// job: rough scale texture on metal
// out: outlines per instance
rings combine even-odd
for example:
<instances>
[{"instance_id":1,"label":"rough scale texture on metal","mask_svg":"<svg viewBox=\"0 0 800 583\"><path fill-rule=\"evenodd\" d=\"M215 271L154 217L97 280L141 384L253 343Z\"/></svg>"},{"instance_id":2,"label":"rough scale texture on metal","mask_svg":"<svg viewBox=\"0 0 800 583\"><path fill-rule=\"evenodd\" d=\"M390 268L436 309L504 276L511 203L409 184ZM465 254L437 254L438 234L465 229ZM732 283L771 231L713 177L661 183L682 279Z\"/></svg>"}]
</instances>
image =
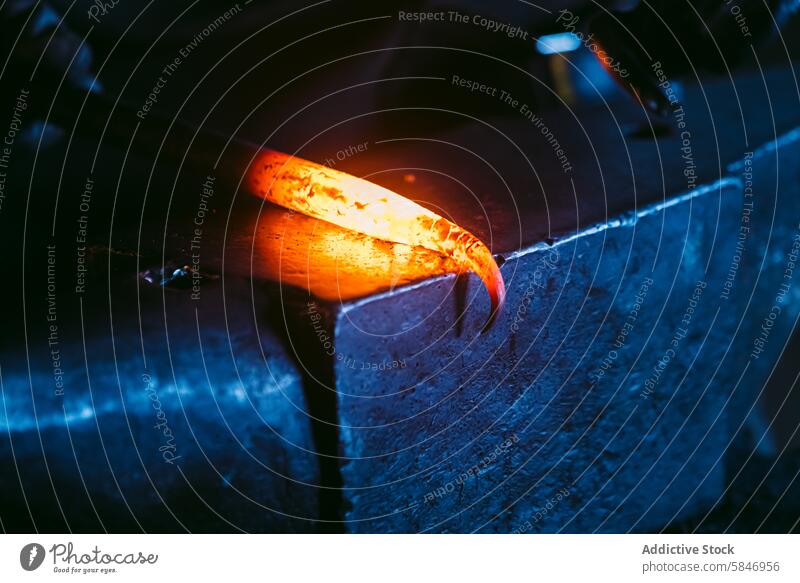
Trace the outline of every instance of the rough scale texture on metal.
<instances>
[{"instance_id":1,"label":"rough scale texture on metal","mask_svg":"<svg viewBox=\"0 0 800 583\"><path fill-rule=\"evenodd\" d=\"M346 519L353 531L576 531L646 531L713 504L724 482L722 458L729 438L723 410L727 395L712 364L723 361L725 340L734 332L735 322L714 299L724 280L723 260L732 252L732 241L714 241L708 230L734 230L738 221L741 189L733 182L703 188L600 229L592 229L550 246L542 245L505 263L503 271L510 275L508 309L489 334L477 335L478 323L471 310L463 319L464 334L451 325L459 312L452 278L349 309L339 317L336 346L344 358L336 367ZM388 359L404 362L403 369L376 373L373 365ZM392 314L421 314L400 323ZM374 335L367 350L365 335Z\"/></svg>"},{"instance_id":2,"label":"rough scale texture on metal","mask_svg":"<svg viewBox=\"0 0 800 583\"><path fill-rule=\"evenodd\" d=\"M751 321L767 319L797 234L796 141L791 116L776 121L772 129L760 124L762 81L751 78L740 112L746 129L716 125L719 112L709 113L700 90L690 90L683 105L692 133L677 132L628 150L610 126L592 125L588 134L603 148L572 148L575 176L542 173L551 212L537 214L531 197L523 198L521 214L528 219L520 253L515 251L513 230L496 228L509 213L489 222L496 249L512 249L502 269L509 286L508 309L490 334L480 335L475 316L486 305L478 287L446 277L410 289L347 304L332 324L336 340L335 373L343 515L351 531L648 531L687 516L710 510L723 496L729 446L748 437L747 423L768 424L756 393L783 346L796 312L789 295L779 300L784 313L761 359L750 356L761 326L742 329L742 313L765 312ZM722 84L702 88L718 103L736 103L719 98L731 89ZM520 175L502 174L517 192L525 192ZM538 229L555 241L539 243L529 235ZM526 154L546 152L523 137ZM604 182L589 162L598 154ZM635 203L623 213L618 205L626 196ZM750 227L742 249L742 226ZM571 189L575 205L564 202ZM574 133L564 141L575 145ZM777 81L775 72L764 83Z\"/></svg>"}]
</instances>

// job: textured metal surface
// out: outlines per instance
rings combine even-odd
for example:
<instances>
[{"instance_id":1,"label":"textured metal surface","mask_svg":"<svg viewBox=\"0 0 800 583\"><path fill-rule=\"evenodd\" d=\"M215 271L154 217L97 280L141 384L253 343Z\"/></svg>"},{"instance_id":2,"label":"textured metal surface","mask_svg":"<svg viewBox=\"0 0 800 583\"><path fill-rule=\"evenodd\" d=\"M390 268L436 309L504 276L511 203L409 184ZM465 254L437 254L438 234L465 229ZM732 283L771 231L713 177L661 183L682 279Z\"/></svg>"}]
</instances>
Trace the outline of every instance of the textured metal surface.
<instances>
[{"instance_id":1,"label":"textured metal surface","mask_svg":"<svg viewBox=\"0 0 800 583\"><path fill-rule=\"evenodd\" d=\"M489 334L480 336L472 309L464 316L462 335L451 325L458 311L452 278L408 292L365 303L344 312L337 326L337 349L345 358L336 368L346 520L354 531L514 531L607 531L648 530L713 503L723 485L721 458L729 438L722 409L730 389L715 378L725 343L737 323L721 313L716 298L724 272L720 266L732 250L732 240L714 240L713 229L732 230L738 220L741 191L734 182L705 188L601 229L592 229L549 247L544 245L506 262L503 269L509 282L508 310ZM391 373L372 370L368 363L403 361L404 367ZM421 314L399 322L391 314ZM563 491L567 492L554 509L548 506ZM474 282L470 282L468 296L476 295Z\"/></svg>"},{"instance_id":2,"label":"textured metal surface","mask_svg":"<svg viewBox=\"0 0 800 583\"><path fill-rule=\"evenodd\" d=\"M302 375L268 317L278 300L250 278L248 255L240 263L241 269L224 271L226 214L222 205L233 198L233 189L218 186L216 194L206 195L207 170L175 182L171 167L149 168L145 162L127 158L117 149L76 140L67 152L63 142L34 156L21 144L16 147L6 186L13 194L3 209L1 238L11 279L5 287L1 355L3 404L0 437L0 478L7 501L2 517L6 530L149 531L313 531L319 512L318 463L306 406ZM244 211L250 228L258 219L259 203Z\"/></svg>"},{"instance_id":3,"label":"textured metal surface","mask_svg":"<svg viewBox=\"0 0 800 583\"><path fill-rule=\"evenodd\" d=\"M478 335L488 300L475 279L442 275L449 267L434 256L348 234L335 227L263 205L220 179L205 211L200 245L201 300L192 300L191 276L162 289L144 282L143 271L194 265L193 242L203 183L214 170L155 165L106 147L76 143L71 150L42 152L33 173L21 147L13 155L0 235L13 274L5 290L3 351L2 483L15 511L2 517L7 529L30 530L29 509L40 530L62 530L67 521L77 529L160 530L203 529L300 530L324 527L285 515L346 521L352 531L478 530L519 531L649 530L713 504L725 485L724 449L745 417L774 353L752 363L753 381L735 384L758 330L735 329L766 257L751 309L765 317L796 221L796 145L789 137L756 160L759 200L772 187L773 164L780 159L779 195L758 206L758 219L731 302L719 298L734 252L742 216L741 157L798 124L787 74L774 72L737 80L735 88L725 81L687 89L686 109L692 133L692 175L687 175L681 135L650 127L629 103L542 116L569 156L573 173L563 173L542 130L524 118L473 124L454 132L378 131L369 116L332 128L310 144L316 128L288 125L277 134L275 145L322 162L347 144L367 143L365 150L334 165L412 197L483 237L502 258L509 289L508 308L491 333ZM59 330L67 385L63 396L54 394L48 340L47 245L56 244ZM93 257L85 295L74 294L76 220L87 175L94 179L87 243ZM699 279L707 284L675 355L653 383L654 368L675 337ZM178 464L165 463L150 395L153 385L175 437ZM778 352L795 313L788 310L768 348ZM615 347L647 280L652 279L630 331ZM241 133L258 141L268 126L255 115ZM767 89L776 110L767 125L763 108ZM137 312L141 312L147 368L143 361ZM429 279L417 280L420 266L430 267ZM308 119L333 106L323 101ZM85 353L79 315L83 306Z\"/></svg>"},{"instance_id":4,"label":"textured metal surface","mask_svg":"<svg viewBox=\"0 0 800 583\"><path fill-rule=\"evenodd\" d=\"M734 397L737 407L737 415L731 418L731 429L738 441L750 445L745 450L748 454L754 449L766 456L776 456L791 446L796 447L796 392L791 391L795 378L775 372L780 357L792 360L791 336L796 332L797 317L800 312L800 274L796 273L800 247L800 133L794 131L782 136L774 142L755 149L730 167L731 175L741 182L747 196L737 235L738 252L731 259L726 279L733 290L732 297L741 322L741 328L732 340L732 350L741 357L732 381L740 385Z\"/></svg>"},{"instance_id":5,"label":"textured metal surface","mask_svg":"<svg viewBox=\"0 0 800 583\"><path fill-rule=\"evenodd\" d=\"M779 300L782 310L760 359L751 354L791 259L797 228L795 134L778 135L792 126L792 109L774 105L772 127L763 124L763 93L791 101L791 89L774 73L736 83L739 100L722 98L733 89L723 83L687 91L688 145L681 134L616 144L612 128L588 124L599 148L601 175L592 172L592 152L578 149L572 160L578 170L571 180L551 171L541 173L551 206L536 214L536 196L521 197L520 223L525 225L523 240L518 240L509 211L492 221L495 248L525 247L526 236L555 237L553 247L534 243L521 253L512 253L502 269L509 286L509 311L490 335L480 336L473 315L484 306L480 288L447 278L409 290L347 305L336 322L335 373L344 518L352 531L647 531L710 509L726 496L726 485L739 466L725 462L731 444L768 451L774 436L770 419L785 387L774 387L771 401L759 393L796 320L793 284ZM632 329L619 347L620 334L647 277L652 281ZM580 229L615 212L626 195L636 203L618 218ZM525 173L502 173L514 192L525 192ZM490 148L486 128L472 127L470 142ZM637 211L659 195L669 201L663 210ZM524 150L535 161L544 146L529 142ZM726 188L720 196L713 179L722 178ZM721 123L737 114L745 125ZM741 249L742 225L751 229ZM709 115L706 98L720 105ZM689 184L693 196L675 195ZM681 324L691 308L690 325Z\"/></svg>"},{"instance_id":6,"label":"textured metal surface","mask_svg":"<svg viewBox=\"0 0 800 583\"><path fill-rule=\"evenodd\" d=\"M134 257L99 253L90 259L86 293L77 296L67 288L71 258L56 248L55 286L58 291L46 309L30 302L25 336L9 322L5 339L17 348L4 350L0 418L0 483L4 499L3 520L6 530L85 531L212 532L238 530L261 532L313 530L318 510L317 493L318 471L299 373L276 334L257 324L255 314L264 309L263 296L253 296L246 280L228 279L223 298L221 282L203 288L202 297L193 301L190 289L161 288L137 277ZM28 256L36 271L27 284L46 286L47 255L41 250ZM104 277L106 260L114 265L110 297Z\"/></svg>"}]
</instances>

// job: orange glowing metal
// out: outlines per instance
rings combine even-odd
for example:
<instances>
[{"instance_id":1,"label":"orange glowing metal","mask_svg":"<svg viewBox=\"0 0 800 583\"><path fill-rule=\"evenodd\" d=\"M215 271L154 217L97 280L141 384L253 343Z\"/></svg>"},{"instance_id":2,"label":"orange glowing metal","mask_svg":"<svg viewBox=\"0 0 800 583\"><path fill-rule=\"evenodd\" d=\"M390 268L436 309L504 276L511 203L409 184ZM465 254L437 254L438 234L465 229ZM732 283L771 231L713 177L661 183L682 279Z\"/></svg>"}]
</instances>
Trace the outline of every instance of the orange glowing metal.
<instances>
[{"instance_id":1,"label":"orange glowing metal","mask_svg":"<svg viewBox=\"0 0 800 583\"><path fill-rule=\"evenodd\" d=\"M416 203L383 187L337 170L279 152L264 150L256 159L248 176L249 186L252 192L275 204L378 239L420 247L439 252L451 258L462 270L475 272L489 291L492 306L490 323L505 301L505 287L502 275L489 249L474 235Z\"/></svg>"}]
</instances>

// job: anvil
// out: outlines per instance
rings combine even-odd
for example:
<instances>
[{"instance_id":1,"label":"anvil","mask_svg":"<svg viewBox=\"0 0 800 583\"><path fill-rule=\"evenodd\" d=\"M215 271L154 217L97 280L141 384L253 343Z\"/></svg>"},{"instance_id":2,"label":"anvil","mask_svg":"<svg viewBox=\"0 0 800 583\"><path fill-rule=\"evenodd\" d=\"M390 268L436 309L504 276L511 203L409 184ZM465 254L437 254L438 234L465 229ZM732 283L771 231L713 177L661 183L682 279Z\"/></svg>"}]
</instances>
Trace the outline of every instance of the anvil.
<instances>
[{"instance_id":1,"label":"anvil","mask_svg":"<svg viewBox=\"0 0 800 583\"><path fill-rule=\"evenodd\" d=\"M486 300L476 282L444 275L423 284L350 302L330 318L337 349L326 384L336 389L337 449L342 485L342 516L349 531L532 532L652 531L686 516L705 512L721 500L726 482L726 452L736 441L761 439L768 421L750 426L760 409L759 393L797 318L797 285L778 295L799 232L796 172L798 147L796 95L782 89L782 73L771 74L736 79L735 88L725 81L688 88L679 108L687 127L674 132L679 113L664 122L673 134L652 139L652 127L638 128L625 113L596 109L574 120L571 111L544 118L569 155L574 174L562 174L544 130L522 132L518 123L472 127L432 146L414 143L420 167L426 157L456 169L474 193L492 193L486 224L464 211L458 218L483 236L506 261L502 268L508 287L507 309L489 334L478 334ZM762 353L755 353L761 327L776 302L782 310ZM764 124L766 92L773 98L773 124ZM389 372L380 365L400 361L404 367ZM441 192L445 180L430 179Z\"/></svg>"},{"instance_id":2,"label":"anvil","mask_svg":"<svg viewBox=\"0 0 800 583\"><path fill-rule=\"evenodd\" d=\"M757 331L739 323L766 318L797 227L797 112L786 71L688 87L679 112L656 125L628 101L504 120L476 120L450 132L371 134L360 121L331 130L321 143L295 143L298 154L321 162L352 144L369 144L360 154L335 161L338 167L412 197L482 237L501 263L508 289L507 306L488 332L481 332L489 300L475 276L454 274L445 257L369 238L246 197L209 167L202 170L148 165L126 150L88 145L27 160L18 150L12 178L16 191L42 195L10 198L3 210L3 243L21 279L7 286L8 332L3 339L3 491L18 502L1 516L6 529L144 530L343 530L355 532L432 532L649 531L713 506L725 488L725 454L757 400L754 394L797 313L788 301L759 358L750 358ZM744 168L750 172L755 199L741 263L730 280L748 199ZM766 92L773 102L771 124L764 123ZM34 168L62 166L66 177Z\"/></svg>"}]
</instances>

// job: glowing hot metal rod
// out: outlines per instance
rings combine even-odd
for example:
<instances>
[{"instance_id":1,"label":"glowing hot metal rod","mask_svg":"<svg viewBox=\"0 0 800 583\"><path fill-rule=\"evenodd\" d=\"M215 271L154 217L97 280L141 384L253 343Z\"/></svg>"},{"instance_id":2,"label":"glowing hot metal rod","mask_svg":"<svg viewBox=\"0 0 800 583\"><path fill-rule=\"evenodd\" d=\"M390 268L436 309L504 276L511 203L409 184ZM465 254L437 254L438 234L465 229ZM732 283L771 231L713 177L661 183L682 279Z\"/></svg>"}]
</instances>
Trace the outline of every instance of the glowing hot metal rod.
<instances>
[{"instance_id":1,"label":"glowing hot metal rod","mask_svg":"<svg viewBox=\"0 0 800 583\"><path fill-rule=\"evenodd\" d=\"M245 175L247 191L272 203L374 238L426 249L443 254L458 268L476 273L487 288L491 301L491 314L484 329L489 327L502 307L505 299L505 287L503 277L489 249L473 234L407 198L366 180L296 157L259 147L254 144L168 121L154 114L139 118L129 106L112 102L98 93L68 95L58 101L52 117L63 125L89 137L100 136L125 148L135 148L151 155L153 144L160 144L158 154L182 162L186 159L201 168L217 167L219 152L226 152L226 162L217 171L235 180ZM83 112L77 123L74 117L75 112ZM115 112L113 123L107 122ZM138 138L131 144L132 134Z\"/></svg>"},{"instance_id":2,"label":"glowing hot metal rod","mask_svg":"<svg viewBox=\"0 0 800 583\"><path fill-rule=\"evenodd\" d=\"M501 272L489 249L473 234L422 206L390 190L360 178L299 158L275 151L263 150L258 154L247 176L249 190L275 204L375 238L429 249L446 255L466 271L473 271L482 281L490 295L492 309L486 328L490 326L505 301L505 286Z\"/></svg>"}]
</instances>

